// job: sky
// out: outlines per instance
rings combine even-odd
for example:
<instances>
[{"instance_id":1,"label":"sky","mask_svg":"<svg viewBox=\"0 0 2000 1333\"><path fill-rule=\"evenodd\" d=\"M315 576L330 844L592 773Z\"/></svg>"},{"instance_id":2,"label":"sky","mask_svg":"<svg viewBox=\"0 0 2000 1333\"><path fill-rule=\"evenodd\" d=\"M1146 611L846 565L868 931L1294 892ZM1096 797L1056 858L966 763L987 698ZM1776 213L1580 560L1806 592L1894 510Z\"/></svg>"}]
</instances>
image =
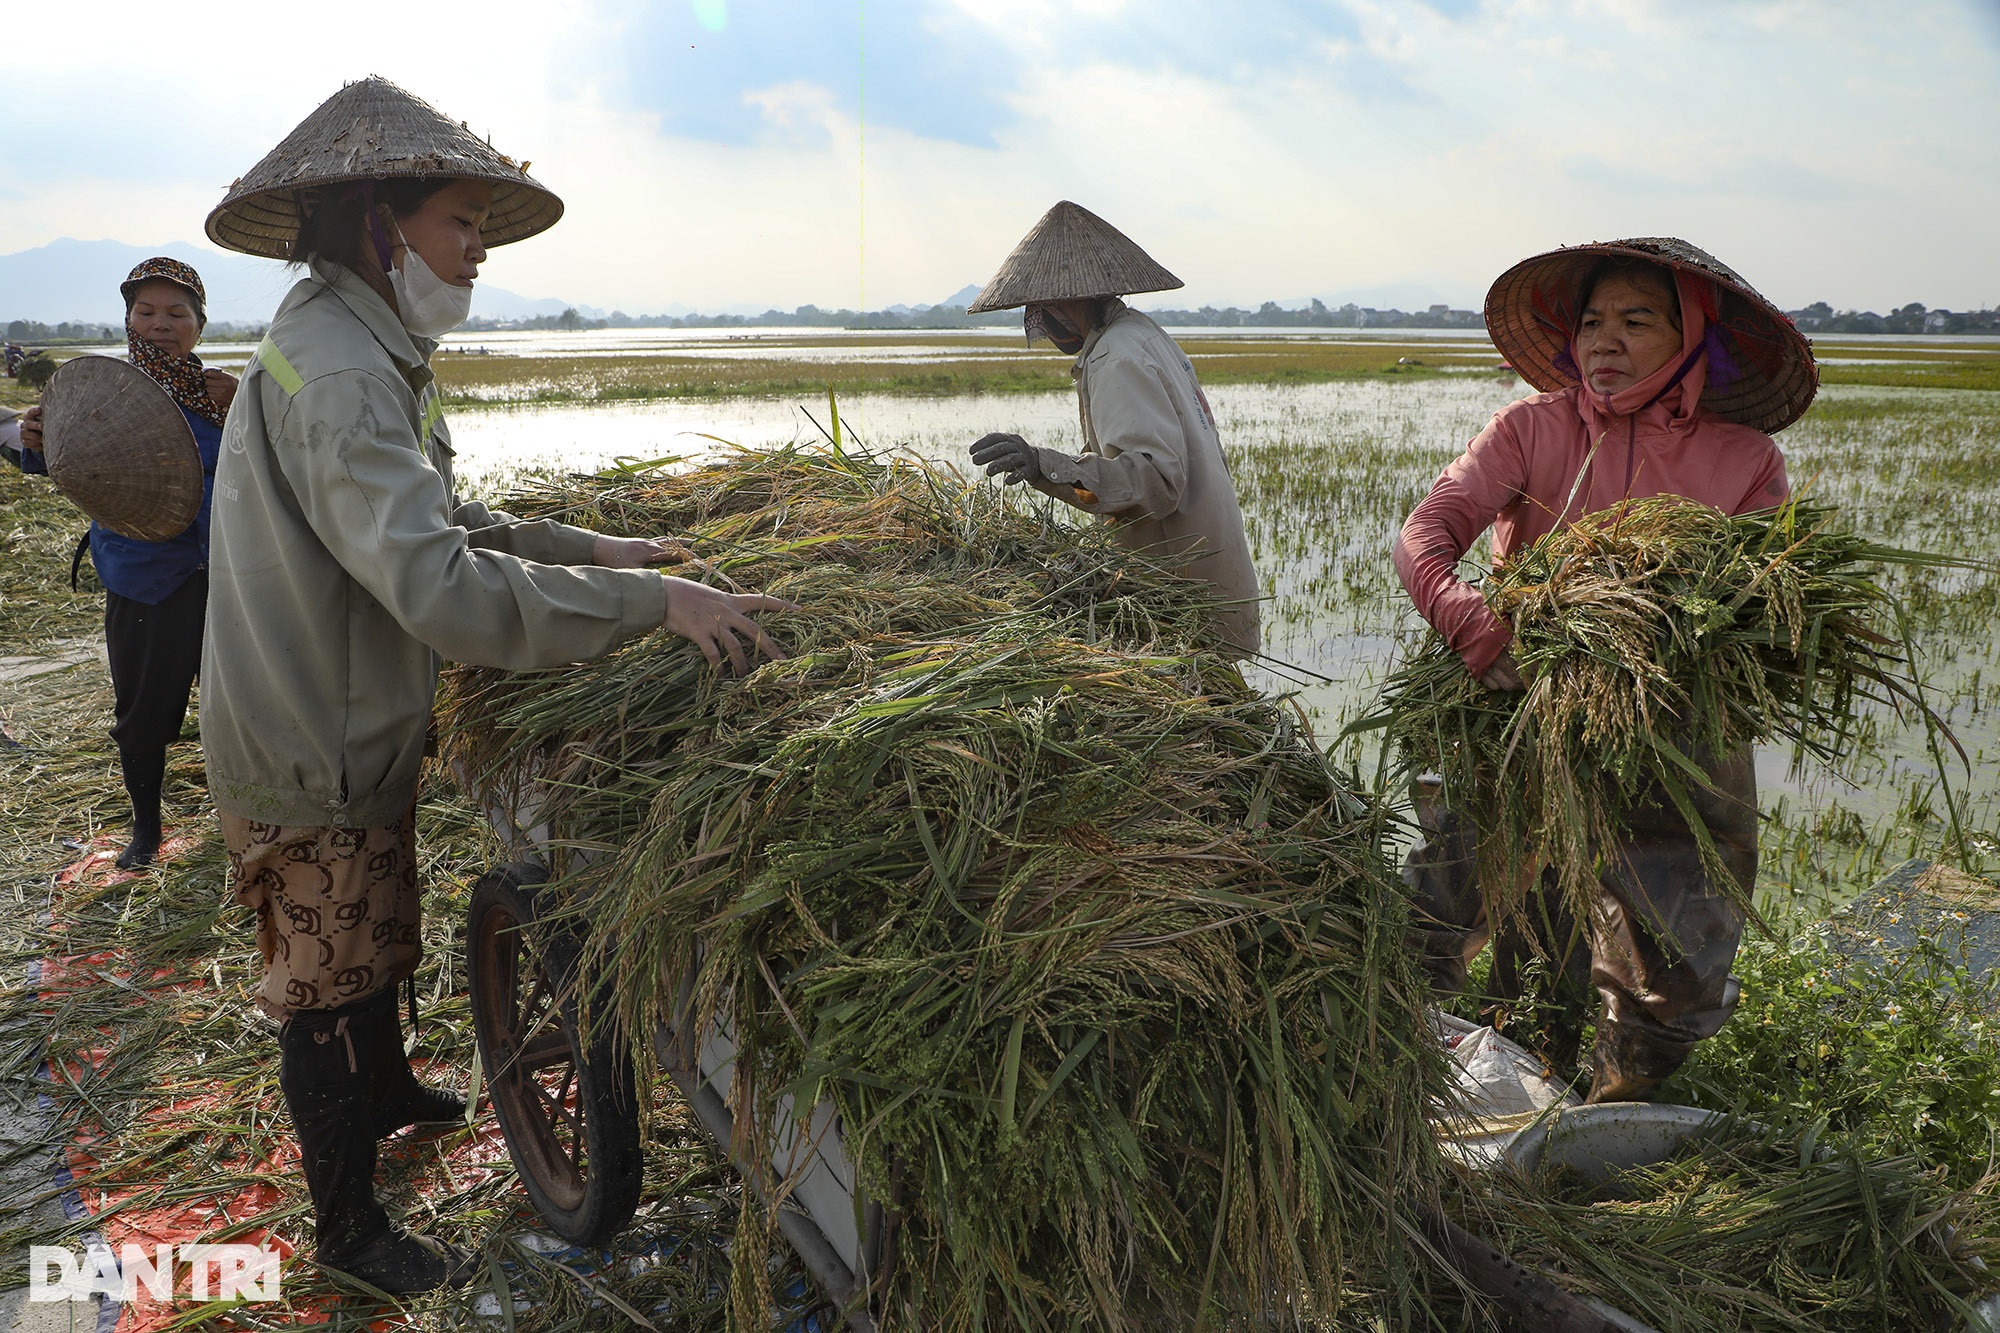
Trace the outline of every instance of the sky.
<instances>
[{"instance_id":1,"label":"sky","mask_svg":"<svg viewBox=\"0 0 2000 1333\"><path fill-rule=\"evenodd\" d=\"M230 184L344 81L381 74L465 121L565 199L566 218L545 235L492 252L483 275L506 290L632 312L931 304L986 278L1048 206L1067 197L1101 214L1184 280L1185 290L1140 304L1228 305L1395 291L1471 308L1511 262L1558 245L1635 235L1679 235L1712 252L1786 309L1823 299L1840 308L2000 306L2000 0L717 0L516 0L359 7L335 23L328 6L171 6L102 0L10 7L0 57L0 255L62 239L201 242L203 219Z\"/></svg>"}]
</instances>

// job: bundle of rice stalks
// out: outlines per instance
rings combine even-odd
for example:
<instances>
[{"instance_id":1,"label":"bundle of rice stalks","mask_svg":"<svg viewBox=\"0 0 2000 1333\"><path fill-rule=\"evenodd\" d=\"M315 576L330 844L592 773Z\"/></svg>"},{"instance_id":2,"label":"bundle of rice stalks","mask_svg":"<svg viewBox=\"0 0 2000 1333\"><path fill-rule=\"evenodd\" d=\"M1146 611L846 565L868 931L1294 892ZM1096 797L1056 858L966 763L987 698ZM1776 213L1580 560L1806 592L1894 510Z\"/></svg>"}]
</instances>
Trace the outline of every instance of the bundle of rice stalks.
<instances>
[{"instance_id":1,"label":"bundle of rice stalks","mask_svg":"<svg viewBox=\"0 0 2000 1333\"><path fill-rule=\"evenodd\" d=\"M1559 1174L1532 1182L1504 1172L1480 1182L1477 1224L1520 1261L1543 1264L1569 1288L1634 1314L1665 1333L1827 1333L1967 1327L1967 1305L1994 1289L2000 1241L1985 1187L1958 1193L1910 1158L1872 1158L1820 1143L1820 1133L1763 1132L1734 1120L1659 1165L1628 1171L1598 1185Z\"/></svg>"},{"instance_id":2,"label":"bundle of rice stalks","mask_svg":"<svg viewBox=\"0 0 2000 1333\"><path fill-rule=\"evenodd\" d=\"M1380 709L1349 730L1385 729L1404 775L1441 773L1446 801L1479 829L1479 878L1494 922L1518 912L1536 866L1553 865L1578 921L1587 919L1602 867L1641 801L1671 805L1695 832L1714 883L1742 898L1697 808L1695 795L1712 787L1704 766L1764 740L1789 741L1796 761L1840 765L1864 701L1917 710L1942 735L1910 672L1911 653L1900 607L1878 577L1883 566L1968 566L1954 558L1882 546L1833 529L1831 509L1804 501L1738 516L1665 495L1589 515L1539 540L1487 580L1486 602L1515 631L1512 652L1530 686L1523 693L1486 689L1434 632L1387 681Z\"/></svg>"},{"instance_id":3,"label":"bundle of rice stalks","mask_svg":"<svg viewBox=\"0 0 2000 1333\"><path fill-rule=\"evenodd\" d=\"M583 669L520 673L457 671L444 699L448 747L487 792L539 792L557 839L596 854L569 858L554 888L586 935L585 975L608 977L617 1017L632 1035L670 1021L680 979L691 975L699 1019L728 1022L740 1047L738 1126L749 1142L821 1097L835 1103L866 1190L896 1211L895 1265L876 1301L889 1326L1048 1328L1344 1322L1426 1302L1408 1200L1434 1199L1439 1159L1424 1114L1444 1082L1402 942L1402 902L1380 848L1377 812L1209 643L1202 594L1105 538L921 468L827 455L747 456L684 475L613 475L546 489L512 507L682 536L720 579L801 602L804 614L766 618L795 654L737 681L712 675L689 646L657 636ZM735 1253L738 1323L762 1319L770 1229L746 1222Z\"/></svg>"}]
</instances>

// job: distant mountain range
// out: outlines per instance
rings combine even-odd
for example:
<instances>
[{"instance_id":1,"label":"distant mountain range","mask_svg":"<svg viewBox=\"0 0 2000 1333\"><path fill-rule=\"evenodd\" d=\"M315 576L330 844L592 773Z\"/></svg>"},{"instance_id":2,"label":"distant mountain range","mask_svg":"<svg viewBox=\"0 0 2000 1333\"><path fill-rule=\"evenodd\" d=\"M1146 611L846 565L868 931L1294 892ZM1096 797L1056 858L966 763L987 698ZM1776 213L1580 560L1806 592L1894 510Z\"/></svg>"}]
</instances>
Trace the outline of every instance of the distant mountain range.
<instances>
[{"instance_id":1,"label":"distant mountain range","mask_svg":"<svg viewBox=\"0 0 2000 1333\"><path fill-rule=\"evenodd\" d=\"M163 255L191 264L201 275L209 300L210 320L243 323L267 322L298 273L281 262L201 248L181 241L143 247L108 240L82 241L64 238L30 250L0 256L0 325L17 318L53 325L67 321L119 325L124 313L117 287L134 266L146 258ZM472 315L502 320L561 314L572 302L525 297L481 281L475 288ZM605 311L578 305L580 315L601 318Z\"/></svg>"}]
</instances>

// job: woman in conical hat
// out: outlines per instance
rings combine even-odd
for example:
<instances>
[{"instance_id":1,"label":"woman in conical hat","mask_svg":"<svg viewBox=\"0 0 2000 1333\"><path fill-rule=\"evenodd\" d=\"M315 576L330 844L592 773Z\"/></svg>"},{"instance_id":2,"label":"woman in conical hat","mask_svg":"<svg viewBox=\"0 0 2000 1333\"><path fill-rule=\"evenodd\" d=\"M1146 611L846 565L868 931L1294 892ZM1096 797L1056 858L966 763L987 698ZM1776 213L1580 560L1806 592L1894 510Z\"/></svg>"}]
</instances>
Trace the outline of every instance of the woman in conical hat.
<instances>
[{"instance_id":1,"label":"woman in conical hat","mask_svg":"<svg viewBox=\"0 0 2000 1333\"><path fill-rule=\"evenodd\" d=\"M206 322L206 290L195 268L165 256L143 260L122 283L130 361L167 392L193 437L183 508L161 507L157 490L137 507L158 524L149 539L108 513L111 525L93 518L86 541L105 596L106 650L114 691L113 737L132 812L132 836L115 861L121 870L151 865L162 841L162 791L168 746L180 736L201 655L206 598L210 501L223 420L237 388L237 377L203 363L194 351ZM18 463L27 472L44 472L40 406L23 415Z\"/></svg>"},{"instance_id":2,"label":"woman in conical hat","mask_svg":"<svg viewBox=\"0 0 2000 1333\"><path fill-rule=\"evenodd\" d=\"M1063 502L1113 521L1122 544L1182 558L1184 571L1216 586L1218 629L1237 653L1255 654L1259 645L1258 583L1234 487L1221 450L1214 418L1187 356L1153 320L1123 304L1121 295L1177 288L1184 285L1115 228L1074 203L1063 201L1052 207L1020 243L969 308L975 312L1024 306L1024 328L1030 343L1042 336L1073 357L1084 443L1081 457L1031 445L1018 435L994 432L973 443L972 460L1012 484L1026 482Z\"/></svg>"},{"instance_id":3,"label":"woman in conical hat","mask_svg":"<svg viewBox=\"0 0 2000 1333\"><path fill-rule=\"evenodd\" d=\"M468 1277L467 1255L394 1226L373 1195L377 1139L407 1125L462 1117L464 1099L417 1084L404 1054L393 990L419 963L419 929L413 810L439 658L521 669L576 661L663 626L744 671L749 651L782 656L749 613L794 608L776 597L730 595L645 568L674 554L665 539L617 538L554 522L523 522L456 495L449 435L429 360L439 338L463 320L487 248L531 236L556 222L562 204L524 169L427 104L382 79L347 84L231 188L206 225L217 244L304 266L251 362L227 429L216 486L209 637L203 664L203 738L237 898L255 910L265 973L258 1000L281 1024L281 1078L314 1204L318 1260L392 1293L419 1292Z\"/></svg>"},{"instance_id":4,"label":"woman in conical hat","mask_svg":"<svg viewBox=\"0 0 2000 1333\"><path fill-rule=\"evenodd\" d=\"M1519 691L1525 683L1509 648L1512 630L1457 573L1458 562L1490 525L1495 564L1577 517L1645 496L1681 495L1733 514L1775 506L1789 497L1784 459L1770 436L1803 415L1818 387L1811 347L1786 317L1729 268L1683 240L1642 238L1562 249L1526 259L1497 280L1487 298L1485 319L1498 349L1540 393L1505 407L1448 467L1405 523L1394 547L1395 565L1418 610L1489 688ZM1671 809L1639 811L1629 845L1605 851L1619 872L1605 874L1600 907L1582 927L1588 950L1569 948L1576 928L1549 895L1543 914L1579 1026L1590 985L1601 993L1590 1100L1642 1100L1729 1017L1738 994L1730 972L1743 922L1730 894L1708 881L1694 831ZM1432 978L1446 991L1463 988L1468 962L1492 933L1472 867L1475 832L1451 811L1422 809L1428 839L1407 862ZM1751 754L1715 756L1701 812L1743 897L1755 884L1757 807ZM1519 939L1493 959L1496 977L1512 974Z\"/></svg>"}]
</instances>

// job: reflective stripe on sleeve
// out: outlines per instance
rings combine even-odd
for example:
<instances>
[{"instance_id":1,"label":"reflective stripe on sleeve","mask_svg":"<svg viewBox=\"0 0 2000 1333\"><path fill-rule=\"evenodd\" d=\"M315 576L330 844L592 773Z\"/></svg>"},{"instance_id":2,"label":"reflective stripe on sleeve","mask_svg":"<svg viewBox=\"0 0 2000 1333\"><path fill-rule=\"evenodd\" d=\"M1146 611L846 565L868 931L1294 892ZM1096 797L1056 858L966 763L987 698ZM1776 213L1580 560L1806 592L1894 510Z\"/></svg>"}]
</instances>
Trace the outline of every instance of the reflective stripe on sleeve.
<instances>
[{"instance_id":1,"label":"reflective stripe on sleeve","mask_svg":"<svg viewBox=\"0 0 2000 1333\"><path fill-rule=\"evenodd\" d=\"M258 361L287 394L294 395L302 388L303 379L267 335L258 345L255 354Z\"/></svg>"}]
</instances>

